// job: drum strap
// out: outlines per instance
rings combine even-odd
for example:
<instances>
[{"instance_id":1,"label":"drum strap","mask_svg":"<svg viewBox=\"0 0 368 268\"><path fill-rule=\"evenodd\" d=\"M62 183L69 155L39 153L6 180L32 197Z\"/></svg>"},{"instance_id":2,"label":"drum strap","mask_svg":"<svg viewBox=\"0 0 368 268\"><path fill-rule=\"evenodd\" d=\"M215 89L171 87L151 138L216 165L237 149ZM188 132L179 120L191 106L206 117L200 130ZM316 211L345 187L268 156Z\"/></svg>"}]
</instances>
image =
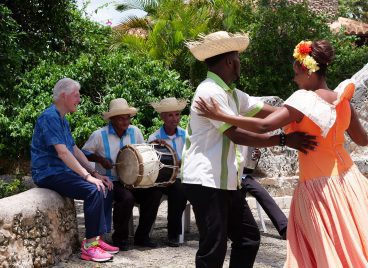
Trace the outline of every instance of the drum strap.
<instances>
[{"instance_id":1,"label":"drum strap","mask_svg":"<svg viewBox=\"0 0 368 268\"><path fill-rule=\"evenodd\" d=\"M129 133L130 139L131 144L136 144L136 141L134 133L134 129L132 128L128 128L127 131L128 135Z\"/></svg>"},{"instance_id":2,"label":"drum strap","mask_svg":"<svg viewBox=\"0 0 368 268\"><path fill-rule=\"evenodd\" d=\"M105 155L105 158L111 160L110 146L109 145L108 136L106 130L104 130L101 132L103 143ZM112 176L111 170L106 170L106 176L107 176L111 178Z\"/></svg>"},{"instance_id":3,"label":"drum strap","mask_svg":"<svg viewBox=\"0 0 368 268\"><path fill-rule=\"evenodd\" d=\"M128 135L129 135L130 142L127 142L127 144L136 144L136 141L134 133L134 129L132 128L128 128L123 134L122 138L120 140L120 149L125 146L124 142L124 138Z\"/></svg>"}]
</instances>

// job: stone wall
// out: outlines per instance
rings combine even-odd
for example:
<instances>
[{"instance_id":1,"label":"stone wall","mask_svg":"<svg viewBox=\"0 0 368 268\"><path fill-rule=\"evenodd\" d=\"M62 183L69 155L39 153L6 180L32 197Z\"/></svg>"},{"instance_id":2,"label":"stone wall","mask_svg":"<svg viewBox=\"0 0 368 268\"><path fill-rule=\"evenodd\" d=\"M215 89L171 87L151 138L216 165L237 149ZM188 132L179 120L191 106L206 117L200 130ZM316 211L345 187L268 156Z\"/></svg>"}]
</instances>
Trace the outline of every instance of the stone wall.
<instances>
[{"instance_id":1,"label":"stone wall","mask_svg":"<svg viewBox=\"0 0 368 268\"><path fill-rule=\"evenodd\" d=\"M307 2L309 9L316 12L317 13L324 15L330 18L332 18L336 16L338 12L338 0L289 0L289 2L294 3L298 3Z\"/></svg>"},{"instance_id":2,"label":"stone wall","mask_svg":"<svg viewBox=\"0 0 368 268\"><path fill-rule=\"evenodd\" d=\"M17 267L21 268L34 267L48 267L55 263L67 258L72 254L72 251L77 249L78 241L78 235L76 218L76 214L73 201L69 199L63 198L55 192L47 189L34 188L25 192L6 198L0 199L0 267Z\"/></svg>"}]
</instances>

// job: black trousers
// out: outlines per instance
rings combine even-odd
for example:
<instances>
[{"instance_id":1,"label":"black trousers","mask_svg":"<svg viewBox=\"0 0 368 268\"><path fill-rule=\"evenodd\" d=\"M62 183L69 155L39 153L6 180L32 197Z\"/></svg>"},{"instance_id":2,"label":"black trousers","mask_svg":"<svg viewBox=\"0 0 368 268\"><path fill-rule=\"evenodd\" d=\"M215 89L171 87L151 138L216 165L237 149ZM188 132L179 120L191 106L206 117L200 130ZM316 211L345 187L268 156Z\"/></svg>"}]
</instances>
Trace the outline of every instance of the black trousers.
<instances>
[{"instance_id":1,"label":"black trousers","mask_svg":"<svg viewBox=\"0 0 368 268\"><path fill-rule=\"evenodd\" d=\"M260 232L248 205L242 195L240 190L229 191L206 187L201 185L187 184L183 184L189 201L192 205L200 235L199 242L199 248L196 254L196 267L201 268L222 268L227 248L227 237L231 239L232 243L231 247L230 264L230 268L244 268L253 266L260 243Z\"/></svg>"},{"instance_id":2,"label":"black trousers","mask_svg":"<svg viewBox=\"0 0 368 268\"><path fill-rule=\"evenodd\" d=\"M245 198L246 193L250 193L254 197L255 197L266 213L281 236L286 230L288 220L286 216L278 206L274 200L270 195L263 187L262 185L251 176L247 175L242 181L241 185L243 186L241 190L244 197Z\"/></svg>"},{"instance_id":3,"label":"black trousers","mask_svg":"<svg viewBox=\"0 0 368 268\"><path fill-rule=\"evenodd\" d=\"M149 239L149 234L152 226L155 221L163 192L155 187L149 188L143 188L127 189L119 182L114 182L114 205L113 220L114 232L112 236L113 241L120 242L129 238L129 221L132 214L134 203L138 203L140 206L139 224L135 233L135 241L140 241Z\"/></svg>"},{"instance_id":4,"label":"black trousers","mask_svg":"<svg viewBox=\"0 0 368 268\"><path fill-rule=\"evenodd\" d=\"M184 190L183 186L180 179L176 179L176 181L171 185L167 187L160 187L163 194L167 195L168 199L168 213L167 218L168 226L167 224L168 232L168 237L173 238L182 233L182 224L181 217L182 219L182 214L186 206L187 200Z\"/></svg>"}]
</instances>

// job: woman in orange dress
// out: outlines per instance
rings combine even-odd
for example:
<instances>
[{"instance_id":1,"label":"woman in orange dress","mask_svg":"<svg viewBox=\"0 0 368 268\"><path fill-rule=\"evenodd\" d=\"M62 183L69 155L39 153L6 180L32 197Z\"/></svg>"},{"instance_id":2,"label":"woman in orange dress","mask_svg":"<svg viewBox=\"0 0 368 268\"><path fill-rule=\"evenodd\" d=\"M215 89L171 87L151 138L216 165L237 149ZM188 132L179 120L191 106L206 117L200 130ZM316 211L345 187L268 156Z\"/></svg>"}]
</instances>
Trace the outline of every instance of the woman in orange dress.
<instances>
[{"instance_id":1,"label":"woman in orange dress","mask_svg":"<svg viewBox=\"0 0 368 268\"><path fill-rule=\"evenodd\" d=\"M368 181L359 171L344 148L344 133L347 132L353 141L360 146L368 146L368 136L361 124L356 113L350 104L355 88L353 80L344 81L335 92L329 89L326 82L326 70L334 55L333 49L327 41L321 40L315 42L303 41L298 44L294 51L295 62L293 67L295 74L294 80L301 89L292 94L285 102L283 106L263 119L238 116L231 116L223 113L212 99L212 105L202 100L197 103L197 107L206 117L225 122L252 132L262 133L270 131L286 126L288 132L301 131L317 137L318 147L307 153L299 153L300 179L294 193L290 209L289 220L287 231L287 256L285 267L319 267L323 268L352 267L368 267ZM281 137L279 145L285 145L285 140Z\"/></svg>"}]
</instances>

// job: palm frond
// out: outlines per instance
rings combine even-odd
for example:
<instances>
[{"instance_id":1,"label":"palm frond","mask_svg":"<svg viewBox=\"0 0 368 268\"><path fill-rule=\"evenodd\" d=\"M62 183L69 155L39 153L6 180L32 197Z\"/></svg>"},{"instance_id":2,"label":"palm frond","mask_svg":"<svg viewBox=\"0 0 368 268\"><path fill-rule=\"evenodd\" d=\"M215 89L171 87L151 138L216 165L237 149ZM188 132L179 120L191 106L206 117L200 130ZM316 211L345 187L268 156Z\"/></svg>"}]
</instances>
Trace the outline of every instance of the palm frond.
<instances>
[{"instance_id":1,"label":"palm frond","mask_svg":"<svg viewBox=\"0 0 368 268\"><path fill-rule=\"evenodd\" d=\"M121 12L129 10L136 9L142 10L150 14L155 11L158 5L158 0L126 0L121 3L116 5L116 10L121 11Z\"/></svg>"},{"instance_id":2,"label":"palm frond","mask_svg":"<svg viewBox=\"0 0 368 268\"><path fill-rule=\"evenodd\" d=\"M123 34L119 36L116 36L112 46L111 45L111 49L116 49L127 48L132 51L139 54L146 54L149 49L147 46L146 40L143 38L136 36L127 34Z\"/></svg>"},{"instance_id":3,"label":"palm frond","mask_svg":"<svg viewBox=\"0 0 368 268\"><path fill-rule=\"evenodd\" d=\"M147 31L150 27L150 23L148 19L146 18L139 18L135 16L131 16L127 19L121 22L122 23L115 27L114 26L114 30L121 31L126 33L127 32L131 29L142 29Z\"/></svg>"},{"instance_id":4,"label":"palm frond","mask_svg":"<svg viewBox=\"0 0 368 268\"><path fill-rule=\"evenodd\" d=\"M128 5L124 4L120 4L116 5L115 9L118 11L123 12L131 9Z\"/></svg>"}]
</instances>

